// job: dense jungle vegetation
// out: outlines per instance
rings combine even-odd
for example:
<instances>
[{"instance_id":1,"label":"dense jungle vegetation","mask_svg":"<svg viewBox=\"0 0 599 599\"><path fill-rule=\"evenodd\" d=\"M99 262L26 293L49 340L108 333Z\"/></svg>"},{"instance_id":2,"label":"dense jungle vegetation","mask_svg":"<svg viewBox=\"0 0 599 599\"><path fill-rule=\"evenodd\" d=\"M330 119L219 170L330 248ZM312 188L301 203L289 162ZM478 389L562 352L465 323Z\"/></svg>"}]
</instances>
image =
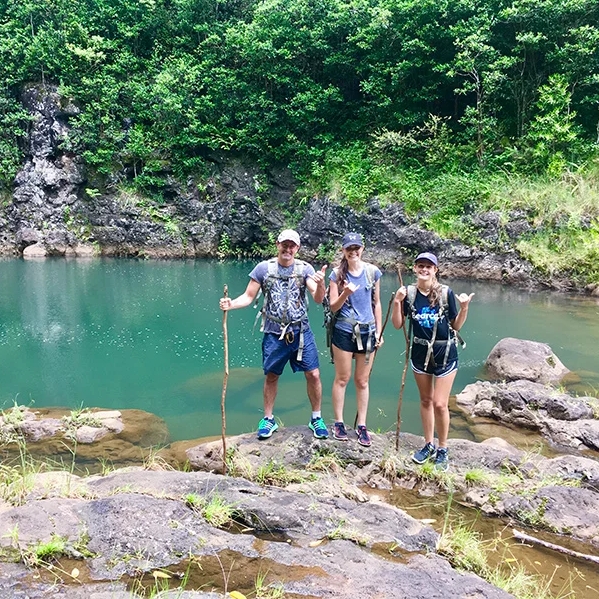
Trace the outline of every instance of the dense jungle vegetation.
<instances>
[{"instance_id":1,"label":"dense jungle vegetation","mask_svg":"<svg viewBox=\"0 0 599 599\"><path fill-rule=\"evenodd\" d=\"M526 212L535 232L519 241L519 251L548 272L569 271L581 282L599 282L599 2L595 0L82 0L0 0L0 180L8 189L22 159L20 142L26 133L27 117L18 98L24 83L53 83L80 108L67 147L81 153L94 173L128 172L126 184L158 198L166 173L181 178L205 178L206 156L215 149L245 153L263 162L288 164L303 183L303 197L322 192L359 209L373 195L385 202L403 201L409 214L422 214L422 223L443 235L475 242L470 216L493 208L506 220L513 211Z\"/></svg>"}]
</instances>

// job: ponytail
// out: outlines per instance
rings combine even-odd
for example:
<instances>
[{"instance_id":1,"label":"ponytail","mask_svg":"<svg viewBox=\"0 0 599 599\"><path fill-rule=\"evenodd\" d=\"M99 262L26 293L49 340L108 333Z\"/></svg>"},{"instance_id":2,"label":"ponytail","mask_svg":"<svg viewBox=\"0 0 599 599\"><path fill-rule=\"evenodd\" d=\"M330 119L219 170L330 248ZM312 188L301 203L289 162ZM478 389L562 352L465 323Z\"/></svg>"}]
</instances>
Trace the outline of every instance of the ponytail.
<instances>
[{"instance_id":1,"label":"ponytail","mask_svg":"<svg viewBox=\"0 0 599 599\"><path fill-rule=\"evenodd\" d=\"M438 281L434 273L432 276L432 281L431 290L428 297L431 308L438 305L441 305L442 297L442 285Z\"/></svg>"}]
</instances>

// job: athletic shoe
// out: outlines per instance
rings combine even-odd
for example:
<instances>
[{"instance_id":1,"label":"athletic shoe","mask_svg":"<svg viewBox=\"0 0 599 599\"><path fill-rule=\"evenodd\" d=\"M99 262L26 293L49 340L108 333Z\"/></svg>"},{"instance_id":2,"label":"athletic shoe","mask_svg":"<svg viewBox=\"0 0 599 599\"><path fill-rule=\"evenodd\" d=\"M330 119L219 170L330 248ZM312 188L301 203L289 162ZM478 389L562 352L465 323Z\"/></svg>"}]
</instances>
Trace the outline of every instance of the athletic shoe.
<instances>
[{"instance_id":1,"label":"athletic shoe","mask_svg":"<svg viewBox=\"0 0 599 599\"><path fill-rule=\"evenodd\" d=\"M347 441L348 439L347 431L343 422L335 422L333 429L333 436L336 440Z\"/></svg>"},{"instance_id":2,"label":"athletic shoe","mask_svg":"<svg viewBox=\"0 0 599 599\"><path fill-rule=\"evenodd\" d=\"M366 426L362 425L359 425L356 430L358 437L358 443L368 448L371 444L371 438L367 430Z\"/></svg>"},{"instance_id":3,"label":"athletic shoe","mask_svg":"<svg viewBox=\"0 0 599 599\"><path fill-rule=\"evenodd\" d=\"M423 464L430 460L434 460L436 455L437 451L435 447L432 443L427 443L424 447L413 455L412 459L415 463L419 464Z\"/></svg>"},{"instance_id":4,"label":"athletic shoe","mask_svg":"<svg viewBox=\"0 0 599 599\"><path fill-rule=\"evenodd\" d=\"M258 427L257 436L258 439L264 439L268 438L278 429L278 425L275 421L274 417L271 419L265 417L260 420Z\"/></svg>"},{"instance_id":5,"label":"athletic shoe","mask_svg":"<svg viewBox=\"0 0 599 599\"><path fill-rule=\"evenodd\" d=\"M446 448L438 448L436 454L434 462L434 469L437 471L443 471L441 472L447 471L449 467L448 452Z\"/></svg>"},{"instance_id":6,"label":"athletic shoe","mask_svg":"<svg viewBox=\"0 0 599 599\"><path fill-rule=\"evenodd\" d=\"M320 439L324 439L328 438L329 434L328 430L324 421L322 417L312 418L308 426L313 431L314 437Z\"/></svg>"}]
</instances>

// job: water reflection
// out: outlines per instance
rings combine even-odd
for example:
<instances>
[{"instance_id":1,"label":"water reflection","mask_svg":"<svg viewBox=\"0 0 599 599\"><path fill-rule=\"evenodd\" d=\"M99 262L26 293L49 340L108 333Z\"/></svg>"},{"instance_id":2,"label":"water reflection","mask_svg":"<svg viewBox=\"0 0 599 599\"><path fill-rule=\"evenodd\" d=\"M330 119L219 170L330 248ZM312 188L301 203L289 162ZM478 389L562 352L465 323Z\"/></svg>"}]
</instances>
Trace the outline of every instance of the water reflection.
<instances>
[{"instance_id":1,"label":"water reflection","mask_svg":"<svg viewBox=\"0 0 599 599\"><path fill-rule=\"evenodd\" d=\"M402 509L413 517L432 525L440 534L445 530L466 529L474 534L481 542L481 548L491 569L500 568L505 575L521 567L528 573L538 577L538 588L548 590L555 597L574 597L582 599L599 596L599 574L596 563L554 551L538 545L524 544L514 538L512 523L504 519L486 517L478 510L474 510L443 494L438 494L433 498L420 496L417 491L399 488L388 492L370 491L370 495L378 496L385 501ZM556 535L548 532L529 530L528 533L542 540L585 554L589 554L589 546L562 535Z\"/></svg>"},{"instance_id":2,"label":"water reflection","mask_svg":"<svg viewBox=\"0 0 599 599\"><path fill-rule=\"evenodd\" d=\"M152 411L167 421L174 440L220 434L220 401L223 371L222 316L217 306L225 282L232 297L244 291L253 264L246 262L187 261L167 262L126 260L47 260L40 261L0 260L0 403L5 407L16 401L37 406L136 408ZM563 362L581 376L578 393L599 388L599 378L596 345L599 335L599 302L593 299L549 293L530 293L495 284L467 281L447 281L458 292L476 292L463 333L468 345L460 355L461 365L454 388L455 393L478 378L487 355L500 338L512 336L549 343ZM227 395L227 433L234 434L253 430L261 415L262 379L259 331L254 330L255 310L249 308L232 312L228 317L230 372ZM387 326L384 345L376 360L371 381L370 428L386 431L394 428L405 346L403 334ZM303 377L286 371L281 380L275 414L287 425L307 423L310 412ZM331 419L330 392L334 372L325 346L321 307L311 304L310 316L321 352L325 419ZM402 430L420 433L418 397L412 375L408 373L402 412ZM384 310L398 283L394 275L386 273L382 280L382 299ZM352 389L348 389L346 420L352 422L355 403ZM453 436L468 436L468 431L458 421Z\"/></svg>"}]
</instances>

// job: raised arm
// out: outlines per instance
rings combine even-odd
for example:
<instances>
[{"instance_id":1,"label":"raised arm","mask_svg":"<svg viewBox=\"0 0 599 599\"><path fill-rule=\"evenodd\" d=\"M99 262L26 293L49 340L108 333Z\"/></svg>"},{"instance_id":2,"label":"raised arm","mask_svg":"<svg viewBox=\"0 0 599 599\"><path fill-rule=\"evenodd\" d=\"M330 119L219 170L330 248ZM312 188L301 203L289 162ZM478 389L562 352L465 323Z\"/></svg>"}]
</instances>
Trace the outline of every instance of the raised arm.
<instances>
[{"instance_id":1,"label":"raised arm","mask_svg":"<svg viewBox=\"0 0 599 599\"><path fill-rule=\"evenodd\" d=\"M257 280L251 279L243 294L234 299L226 297L220 298L219 303L220 309L225 311L235 309L242 308L250 305L256 297L260 289L260 285Z\"/></svg>"},{"instance_id":2,"label":"raised arm","mask_svg":"<svg viewBox=\"0 0 599 599\"><path fill-rule=\"evenodd\" d=\"M463 293L455 296L460 305L460 309L458 315L451 322L451 326L455 331L459 331L467 319L469 304L472 298L475 294L474 293L468 294Z\"/></svg>"},{"instance_id":3,"label":"raised arm","mask_svg":"<svg viewBox=\"0 0 599 599\"><path fill-rule=\"evenodd\" d=\"M325 265L318 271L317 271L306 279L306 285L316 303L322 303L326 292L325 277L327 265Z\"/></svg>"},{"instance_id":4,"label":"raised arm","mask_svg":"<svg viewBox=\"0 0 599 599\"><path fill-rule=\"evenodd\" d=\"M400 329L403 325L405 321L405 317L403 311L403 302L407 294L407 290L405 286L401 286L397 291L394 297L393 303L392 316L392 321L393 325L396 329Z\"/></svg>"}]
</instances>

